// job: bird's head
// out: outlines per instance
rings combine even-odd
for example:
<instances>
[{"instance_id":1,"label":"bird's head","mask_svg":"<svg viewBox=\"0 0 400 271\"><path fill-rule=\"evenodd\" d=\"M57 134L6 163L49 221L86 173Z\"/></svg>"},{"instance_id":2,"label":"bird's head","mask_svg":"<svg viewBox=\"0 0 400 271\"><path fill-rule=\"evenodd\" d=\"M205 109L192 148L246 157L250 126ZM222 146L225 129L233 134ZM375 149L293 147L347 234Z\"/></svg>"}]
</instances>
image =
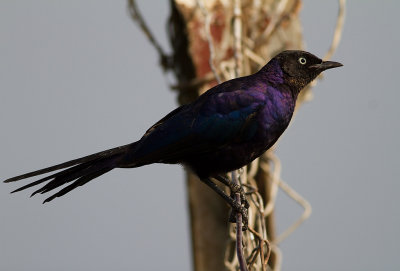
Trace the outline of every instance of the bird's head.
<instances>
[{"instance_id":1,"label":"bird's head","mask_svg":"<svg viewBox=\"0 0 400 271\"><path fill-rule=\"evenodd\" d=\"M275 57L279 62L279 65L283 73L284 82L299 91L316 78L319 74L325 70L338 67L343 66L341 63L330 61L324 61L312 54L304 51L294 50L290 50L282 52Z\"/></svg>"}]
</instances>

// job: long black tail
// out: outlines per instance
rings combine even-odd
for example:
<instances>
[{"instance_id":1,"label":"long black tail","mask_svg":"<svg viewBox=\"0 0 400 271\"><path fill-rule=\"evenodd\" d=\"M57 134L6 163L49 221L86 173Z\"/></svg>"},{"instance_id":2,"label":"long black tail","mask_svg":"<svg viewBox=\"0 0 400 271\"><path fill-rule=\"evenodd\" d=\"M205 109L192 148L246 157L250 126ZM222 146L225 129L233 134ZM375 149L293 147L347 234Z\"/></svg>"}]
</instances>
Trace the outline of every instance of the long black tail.
<instances>
[{"instance_id":1,"label":"long black tail","mask_svg":"<svg viewBox=\"0 0 400 271\"><path fill-rule=\"evenodd\" d=\"M31 196L39 193L43 194L70 182L74 182L43 201L43 203L53 200L54 198L62 196L74 189L85 184L93 179L102 175L118 166L118 161L125 156L126 152L133 147L137 143L131 143L133 144L126 145L100 152L80 158L46 168L31 172L8 179L3 182L8 183L40 175L62 169L64 170L35 181L19 188L11 192L12 193L20 191L47 181L49 182L37 190L33 192Z\"/></svg>"}]
</instances>

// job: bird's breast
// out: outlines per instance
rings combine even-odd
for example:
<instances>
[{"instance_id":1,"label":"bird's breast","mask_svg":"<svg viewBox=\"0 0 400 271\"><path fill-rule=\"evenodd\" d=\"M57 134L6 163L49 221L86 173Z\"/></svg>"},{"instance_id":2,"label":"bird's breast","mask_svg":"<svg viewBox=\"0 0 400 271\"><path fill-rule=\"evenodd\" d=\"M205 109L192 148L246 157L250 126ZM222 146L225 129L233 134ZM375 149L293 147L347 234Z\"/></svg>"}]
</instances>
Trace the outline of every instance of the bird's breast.
<instances>
[{"instance_id":1,"label":"bird's breast","mask_svg":"<svg viewBox=\"0 0 400 271\"><path fill-rule=\"evenodd\" d=\"M258 121L260 125L260 135L264 140L264 144L269 146L271 143L273 144L285 130L289 124L293 114L294 110L295 103L291 96L279 93L279 95L275 95L271 98L266 100L266 102L258 117Z\"/></svg>"}]
</instances>

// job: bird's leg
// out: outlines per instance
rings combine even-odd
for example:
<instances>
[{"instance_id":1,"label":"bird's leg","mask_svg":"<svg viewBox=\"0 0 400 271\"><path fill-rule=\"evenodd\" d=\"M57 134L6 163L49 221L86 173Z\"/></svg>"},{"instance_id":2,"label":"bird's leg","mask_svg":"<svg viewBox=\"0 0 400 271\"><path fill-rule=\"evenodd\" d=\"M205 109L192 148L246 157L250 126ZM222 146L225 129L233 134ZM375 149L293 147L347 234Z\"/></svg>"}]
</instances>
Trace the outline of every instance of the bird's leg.
<instances>
[{"instance_id":1,"label":"bird's leg","mask_svg":"<svg viewBox=\"0 0 400 271\"><path fill-rule=\"evenodd\" d=\"M237 202L234 198L228 195L221 189L212 181L208 178L203 178L205 179L201 179L201 181L208 185L211 188L216 192L230 205L234 212L231 213L229 221L232 222L236 222L235 215L238 212L242 214L243 224L244 224L243 229L243 230L247 230L248 218L248 203L243 206ZM225 183L226 179L222 180L221 181L221 182L229 187L228 183ZM246 202L248 201L243 201Z\"/></svg>"},{"instance_id":2,"label":"bird's leg","mask_svg":"<svg viewBox=\"0 0 400 271\"><path fill-rule=\"evenodd\" d=\"M210 179L208 178L201 179L202 183L203 182L220 195L232 208L237 208L238 206L238 205L235 200L228 195L220 188Z\"/></svg>"},{"instance_id":3,"label":"bird's leg","mask_svg":"<svg viewBox=\"0 0 400 271\"><path fill-rule=\"evenodd\" d=\"M247 212L248 214L249 203L245 197L245 193L241 185L224 176L220 175L215 176L215 178L222 183L226 185L230 188L231 192L231 198L235 199L235 194L238 193L240 194L241 207L245 209L246 210L246 214L242 214L242 218L244 226L243 225L243 230L247 230L248 221L248 217ZM229 220L230 222L235 223L236 221L236 214L238 211L233 208L231 209L233 209L230 215Z\"/></svg>"},{"instance_id":4,"label":"bird's leg","mask_svg":"<svg viewBox=\"0 0 400 271\"><path fill-rule=\"evenodd\" d=\"M231 192L231 196L229 196L212 181L209 178L201 180L210 187L222 197L223 197L226 202L230 205L233 211L229 217L229 222L236 223L236 213L241 213L243 217L242 216L243 222L243 230L247 230L248 218L248 214L249 204L245 197L243 188L239 185L236 184L229 179L222 176L218 176L214 178L230 188ZM240 193L241 201L241 205L236 201L234 197L235 193Z\"/></svg>"}]
</instances>

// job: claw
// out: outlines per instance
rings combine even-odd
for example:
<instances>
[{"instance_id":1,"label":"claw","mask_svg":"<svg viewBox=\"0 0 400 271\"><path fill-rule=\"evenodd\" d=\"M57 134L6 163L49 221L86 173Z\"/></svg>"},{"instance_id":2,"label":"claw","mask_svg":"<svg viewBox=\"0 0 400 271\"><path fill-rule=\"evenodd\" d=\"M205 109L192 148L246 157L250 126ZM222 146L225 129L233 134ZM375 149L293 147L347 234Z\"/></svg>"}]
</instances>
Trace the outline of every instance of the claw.
<instances>
[{"instance_id":1,"label":"claw","mask_svg":"<svg viewBox=\"0 0 400 271\"><path fill-rule=\"evenodd\" d=\"M242 230L245 231L247 230L248 224L248 207L244 207L239 205L239 204L234 205L236 206L232 206L232 210L230 214L229 221L229 222L234 223L236 223L236 217L237 213L243 214L242 215L242 223L243 225Z\"/></svg>"},{"instance_id":2,"label":"claw","mask_svg":"<svg viewBox=\"0 0 400 271\"><path fill-rule=\"evenodd\" d=\"M250 206L250 205L244 194L241 194L241 202L244 207L244 208L248 209Z\"/></svg>"},{"instance_id":3,"label":"claw","mask_svg":"<svg viewBox=\"0 0 400 271\"><path fill-rule=\"evenodd\" d=\"M239 184L232 184L230 187L232 193L240 193L240 194L244 193L244 191L241 185Z\"/></svg>"},{"instance_id":4,"label":"claw","mask_svg":"<svg viewBox=\"0 0 400 271\"><path fill-rule=\"evenodd\" d=\"M245 231L247 230L248 222L248 209L250 205L245 196L245 193L243 187L239 184L233 184L230 186L231 192L231 193L230 197L234 199L235 199L235 194L238 193L240 194L240 199L241 203L240 205L235 201L236 205L232 205L232 210L230 214L229 221L232 223L236 223L236 214L241 212L242 216L242 220L243 226L242 230Z\"/></svg>"}]
</instances>

